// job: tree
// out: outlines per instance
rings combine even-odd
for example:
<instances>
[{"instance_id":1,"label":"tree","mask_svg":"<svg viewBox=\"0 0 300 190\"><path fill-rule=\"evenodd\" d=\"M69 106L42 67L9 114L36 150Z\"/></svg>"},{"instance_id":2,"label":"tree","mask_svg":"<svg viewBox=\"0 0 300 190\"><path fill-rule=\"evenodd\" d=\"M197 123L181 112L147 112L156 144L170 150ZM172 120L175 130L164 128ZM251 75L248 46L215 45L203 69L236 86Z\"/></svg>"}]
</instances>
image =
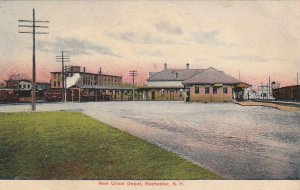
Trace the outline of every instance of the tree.
<instances>
[{"instance_id":1,"label":"tree","mask_svg":"<svg viewBox=\"0 0 300 190\"><path fill-rule=\"evenodd\" d=\"M5 87L6 85L4 81L1 81L0 84L0 89L6 88Z\"/></svg>"},{"instance_id":2,"label":"tree","mask_svg":"<svg viewBox=\"0 0 300 190\"><path fill-rule=\"evenodd\" d=\"M23 73L14 73L10 75L9 74L8 80L29 80L30 79L27 74Z\"/></svg>"}]
</instances>

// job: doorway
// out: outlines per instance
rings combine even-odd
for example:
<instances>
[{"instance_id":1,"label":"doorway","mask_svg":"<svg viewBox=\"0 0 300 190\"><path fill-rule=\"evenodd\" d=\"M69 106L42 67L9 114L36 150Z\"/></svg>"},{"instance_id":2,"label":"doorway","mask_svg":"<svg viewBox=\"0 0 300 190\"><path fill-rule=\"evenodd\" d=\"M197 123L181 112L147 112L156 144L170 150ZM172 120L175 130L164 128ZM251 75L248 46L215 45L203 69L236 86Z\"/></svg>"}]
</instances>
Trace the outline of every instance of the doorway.
<instances>
[{"instance_id":1,"label":"doorway","mask_svg":"<svg viewBox=\"0 0 300 190\"><path fill-rule=\"evenodd\" d=\"M154 100L155 100L155 91L152 91L151 94L151 99Z\"/></svg>"}]
</instances>

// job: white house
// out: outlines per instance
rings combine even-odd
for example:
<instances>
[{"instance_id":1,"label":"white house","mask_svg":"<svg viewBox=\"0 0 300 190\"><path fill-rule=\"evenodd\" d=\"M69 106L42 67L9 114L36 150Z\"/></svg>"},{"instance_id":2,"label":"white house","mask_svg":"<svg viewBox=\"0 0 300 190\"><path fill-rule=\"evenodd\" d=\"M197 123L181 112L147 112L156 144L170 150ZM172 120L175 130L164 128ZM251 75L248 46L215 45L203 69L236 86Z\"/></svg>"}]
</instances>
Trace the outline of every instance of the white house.
<instances>
[{"instance_id":1,"label":"white house","mask_svg":"<svg viewBox=\"0 0 300 190\"><path fill-rule=\"evenodd\" d=\"M19 83L19 90L23 90L30 91L32 88L32 82L28 80L20 80Z\"/></svg>"},{"instance_id":2,"label":"white house","mask_svg":"<svg viewBox=\"0 0 300 190\"><path fill-rule=\"evenodd\" d=\"M263 99L269 100L273 100L274 98L272 94L272 88L271 88L267 85L261 85L263 86L259 86L256 94L256 99L265 100Z\"/></svg>"}]
</instances>

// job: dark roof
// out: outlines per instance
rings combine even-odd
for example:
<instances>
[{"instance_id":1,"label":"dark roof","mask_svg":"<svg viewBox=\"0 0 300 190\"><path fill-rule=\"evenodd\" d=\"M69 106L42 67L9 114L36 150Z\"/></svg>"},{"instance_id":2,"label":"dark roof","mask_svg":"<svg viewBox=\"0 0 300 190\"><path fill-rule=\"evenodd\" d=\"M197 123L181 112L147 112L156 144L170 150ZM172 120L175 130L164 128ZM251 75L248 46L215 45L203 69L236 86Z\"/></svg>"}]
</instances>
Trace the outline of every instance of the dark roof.
<instances>
[{"instance_id":1,"label":"dark roof","mask_svg":"<svg viewBox=\"0 0 300 190\"><path fill-rule=\"evenodd\" d=\"M110 86L94 85L74 85L80 88L87 89L97 89L112 90L132 90L132 87L116 86Z\"/></svg>"},{"instance_id":2,"label":"dark roof","mask_svg":"<svg viewBox=\"0 0 300 190\"><path fill-rule=\"evenodd\" d=\"M203 69L166 69L159 72L157 73L147 79L147 81L183 81L203 71ZM177 78L173 78L172 73L178 73Z\"/></svg>"},{"instance_id":3,"label":"dark roof","mask_svg":"<svg viewBox=\"0 0 300 190\"><path fill-rule=\"evenodd\" d=\"M291 86L286 86L274 89L275 90L281 89L292 88L299 88L300 86L300 85L293 85Z\"/></svg>"},{"instance_id":4,"label":"dark roof","mask_svg":"<svg viewBox=\"0 0 300 190\"><path fill-rule=\"evenodd\" d=\"M218 83L225 84L235 84L240 83L240 81L231 76L228 75L223 72L211 67L201 72L182 82L184 84L214 84Z\"/></svg>"}]
</instances>

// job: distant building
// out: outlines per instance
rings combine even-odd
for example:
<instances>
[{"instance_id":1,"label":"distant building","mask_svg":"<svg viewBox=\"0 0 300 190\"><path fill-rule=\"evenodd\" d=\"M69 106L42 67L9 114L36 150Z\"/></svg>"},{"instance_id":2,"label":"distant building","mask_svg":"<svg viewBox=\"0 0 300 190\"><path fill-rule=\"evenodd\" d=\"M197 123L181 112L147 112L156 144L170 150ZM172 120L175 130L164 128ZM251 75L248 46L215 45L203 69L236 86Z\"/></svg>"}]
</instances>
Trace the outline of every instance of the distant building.
<instances>
[{"instance_id":1,"label":"distant building","mask_svg":"<svg viewBox=\"0 0 300 190\"><path fill-rule=\"evenodd\" d=\"M272 88L271 88L267 85L260 85L262 86L258 86L258 89L256 95L256 99L262 100L266 99L267 100L273 100L274 98L272 94Z\"/></svg>"},{"instance_id":2,"label":"distant building","mask_svg":"<svg viewBox=\"0 0 300 190\"><path fill-rule=\"evenodd\" d=\"M10 89L12 90L12 94L9 90L10 94L9 92L10 97L7 97L8 101L23 102L27 102L31 101L32 86L32 82L29 80L25 79L13 80L15 79L5 80L6 84L6 89ZM50 83L44 83L38 82L40 83L36 83L36 97L38 100L43 98L44 91L50 88Z\"/></svg>"},{"instance_id":3,"label":"distant building","mask_svg":"<svg viewBox=\"0 0 300 190\"><path fill-rule=\"evenodd\" d=\"M31 91L32 87L32 82L29 80L23 79L19 79L21 80L8 80L4 81L6 82L6 88L8 88L16 90L24 90Z\"/></svg>"},{"instance_id":4,"label":"distant building","mask_svg":"<svg viewBox=\"0 0 300 190\"><path fill-rule=\"evenodd\" d=\"M6 88L12 89L14 90L27 91L31 91L32 89L32 82L29 80L25 79L21 79L19 80L6 80ZM50 83L37 82L36 85L36 90L45 90L50 88Z\"/></svg>"},{"instance_id":5,"label":"distant building","mask_svg":"<svg viewBox=\"0 0 300 190\"><path fill-rule=\"evenodd\" d=\"M68 66L65 74L68 80L69 77L73 77L74 74L79 74L79 78L76 82L77 85L92 85L111 86L117 86L122 84L122 77L113 75L103 74L100 68L98 73L94 73L86 72L85 68L84 66L82 70L80 66ZM51 88L53 89L57 89L62 88L62 72L60 71L58 72L51 72ZM67 86L71 86L68 84L67 82Z\"/></svg>"},{"instance_id":6,"label":"distant building","mask_svg":"<svg viewBox=\"0 0 300 190\"><path fill-rule=\"evenodd\" d=\"M50 83L43 83L40 82L36 83L36 90L41 91L45 90L50 89L50 85L51 87Z\"/></svg>"}]
</instances>

